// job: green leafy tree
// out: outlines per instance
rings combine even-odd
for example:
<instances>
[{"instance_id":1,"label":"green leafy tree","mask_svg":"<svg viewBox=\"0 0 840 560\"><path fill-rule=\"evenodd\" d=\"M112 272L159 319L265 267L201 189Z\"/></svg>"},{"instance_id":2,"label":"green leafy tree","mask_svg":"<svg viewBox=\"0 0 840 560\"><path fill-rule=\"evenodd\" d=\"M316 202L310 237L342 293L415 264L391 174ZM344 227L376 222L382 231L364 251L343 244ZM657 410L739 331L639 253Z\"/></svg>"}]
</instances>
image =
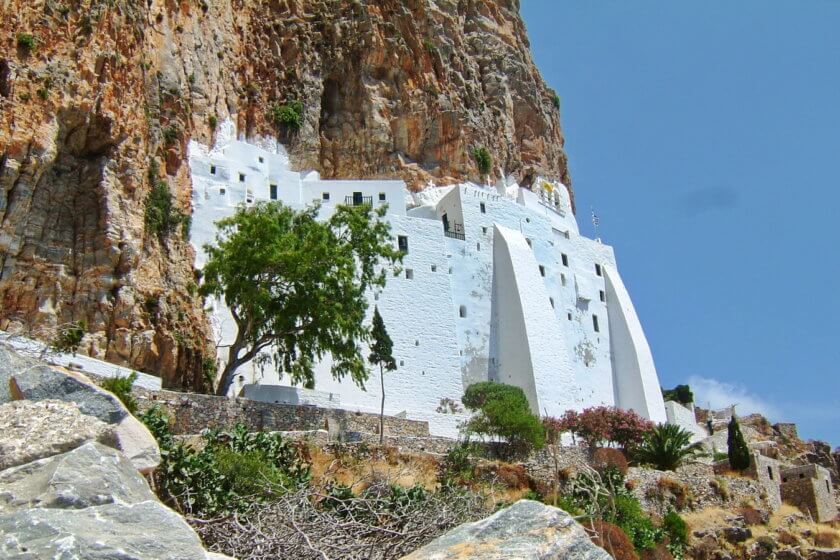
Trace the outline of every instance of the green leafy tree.
<instances>
[{"instance_id":1,"label":"green leafy tree","mask_svg":"<svg viewBox=\"0 0 840 560\"><path fill-rule=\"evenodd\" d=\"M689 385L682 384L677 386L673 389L662 389L663 399L674 401L686 405L694 402L694 396Z\"/></svg>"},{"instance_id":2,"label":"green leafy tree","mask_svg":"<svg viewBox=\"0 0 840 560\"><path fill-rule=\"evenodd\" d=\"M368 304L364 293L370 288L384 286L386 278L384 263L394 263L402 258L391 242L390 225L383 219L385 206L374 210L369 206L338 206L329 219L318 220L318 205L297 211L276 202L238 209L235 215L219 221L216 245L205 245L208 256L200 292L206 296L223 297L238 328L237 335L229 347L227 364L219 377L218 394L227 394L236 370L266 350L270 350L276 367L290 376L292 382L314 387L314 364L326 354L332 356L332 374L337 380L348 376L362 388L369 374L358 344L369 340L370 333L364 322Z\"/></svg>"},{"instance_id":3,"label":"green leafy tree","mask_svg":"<svg viewBox=\"0 0 840 560\"><path fill-rule=\"evenodd\" d=\"M508 441L514 451L519 452L542 448L545 442L544 430L539 418L531 412L526 396L520 388L499 383L489 382L481 382L469 386L461 400L465 407L476 414L469 421L467 429L474 433L501 437Z\"/></svg>"},{"instance_id":4,"label":"green leafy tree","mask_svg":"<svg viewBox=\"0 0 840 560\"><path fill-rule=\"evenodd\" d=\"M750 452L741 430L736 416L733 411L728 427L728 436L727 440L728 446L728 456L730 468L741 471L748 469L750 465Z\"/></svg>"},{"instance_id":5,"label":"green leafy tree","mask_svg":"<svg viewBox=\"0 0 840 560\"><path fill-rule=\"evenodd\" d=\"M377 307L375 307L372 323L371 336L372 342L370 346L371 351L368 359L371 363L379 366L381 386L381 401L379 435L380 444L382 444L384 439L384 408L385 400L384 377L384 371L393 371L397 369L396 362L392 354L393 350L393 343L386 329L383 321Z\"/></svg>"},{"instance_id":6,"label":"green leafy tree","mask_svg":"<svg viewBox=\"0 0 840 560\"><path fill-rule=\"evenodd\" d=\"M640 463L649 464L660 470L674 470L686 460L702 453L702 448L699 443L691 444L691 434L677 425L669 424L660 424L645 434L643 440L633 451L635 459Z\"/></svg>"}]
</instances>

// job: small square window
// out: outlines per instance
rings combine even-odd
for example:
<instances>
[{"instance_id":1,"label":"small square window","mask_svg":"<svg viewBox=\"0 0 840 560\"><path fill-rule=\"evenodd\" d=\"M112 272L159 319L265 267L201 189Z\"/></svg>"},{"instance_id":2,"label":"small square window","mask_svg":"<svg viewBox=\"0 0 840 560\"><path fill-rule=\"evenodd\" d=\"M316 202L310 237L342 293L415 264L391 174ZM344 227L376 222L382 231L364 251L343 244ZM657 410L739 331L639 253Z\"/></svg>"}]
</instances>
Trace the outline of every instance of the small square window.
<instances>
[{"instance_id":1,"label":"small square window","mask_svg":"<svg viewBox=\"0 0 840 560\"><path fill-rule=\"evenodd\" d=\"M226 193L226 189L224 188L220 188L220 195L224 195Z\"/></svg>"},{"instance_id":2,"label":"small square window","mask_svg":"<svg viewBox=\"0 0 840 560\"><path fill-rule=\"evenodd\" d=\"M481 213L486 213L486 207L484 202L481 202L480 205L480 209Z\"/></svg>"},{"instance_id":3,"label":"small square window","mask_svg":"<svg viewBox=\"0 0 840 560\"><path fill-rule=\"evenodd\" d=\"M600 332L600 330L599 323L597 315L592 315L593 321L593 327L595 332Z\"/></svg>"},{"instance_id":4,"label":"small square window","mask_svg":"<svg viewBox=\"0 0 840 560\"><path fill-rule=\"evenodd\" d=\"M599 291L600 301L602 302L606 302L606 298L605 291L601 290Z\"/></svg>"},{"instance_id":5,"label":"small square window","mask_svg":"<svg viewBox=\"0 0 840 560\"><path fill-rule=\"evenodd\" d=\"M569 266L569 262L568 257L566 254L561 254L562 265L567 267Z\"/></svg>"},{"instance_id":6,"label":"small square window","mask_svg":"<svg viewBox=\"0 0 840 560\"><path fill-rule=\"evenodd\" d=\"M482 228L482 233L486 235L487 233L487 228L488 227L484 226Z\"/></svg>"},{"instance_id":7,"label":"small square window","mask_svg":"<svg viewBox=\"0 0 840 560\"><path fill-rule=\"evenodd\" d=\"M413 269L406 269L405 271L405 275L406 279L413 279Z\"/></svg>"},{"instance_id":8,"label":"small square window","mask_svg":"<svg viewBox=\"0 0 840 560\"><path fill-rule=\"evenodd\" d=\"M216 173L216 167L215 165L211 165L210 168L210 173L215 175Z\"/></svg>"},{"instance_id":9,"label":"small square window","mask_svg":"<svg viewBox=\"0 0 840 560\"><path fill-rule=\"evenodd\" d=\"M329 201L330 199L330 193L328 192L323 192L322 195L322 200L325 201Z\"/></svg>"},{"instance_id":10,"label":"small square window","mask_svg":"<svg viewBox=\"0 0 840 560\"><path fill-rule=\"evenodd\" d=\"M433 264L432 266L431 264L431 270L432 272L436 272L437 270L437 266Z\"/></svg>"},{"instance_id":11,"label":"small square window","mask_svg":"<svg viewBox=\"0 0 840 560\"><path fill-rule=\"evenodd\" d=\"M277 185L275 184L270 184L270 199L275 200L277 199L278 195Z\"/></svg>"},{"instance_id":12,"label":"small square window","mask_svg":"<svg viewBox=\"0 0 840 560\"><path fill-rule=\"evenodd\" d=\"M245 182L246 177L245 174L239 173L239 182Z\"/></svg>"},{"instance_id":13,"label":"small square window","mask_svg":"<svg viewBox=\"0 0 840 560\"><path fill-rule=\"evenodd\" d=\"M264 158L261 156L259 156L258 159L259 163L264 163Z\"/></svg>"},{"instance_id":14,"label":"small square window","mask_svg":"<svg viewBox=\"0 0 840 560\"><path fill-rule=\"evenodd\" d=\"M602 277L602 272L601 265L599 264L595 264L595 267L596 275L600 277L601 275Z\"/></svg>"},{"instance_id":15,"label":"small square window","mask_svg":"<svg viewBox=\"0 0 840 560\"><path fill-rule=\"evenodd\" d=\"M540 276L545 277L545 268L543 265L539 265Z\"/></svg>"},{"instance_id":16,"label":"small square window","mask_svg":"<svg viewBox=\"0 0 840 560\"><path fill-rule=\"evenodd\" d=\"M404 253L408 253L408 240L407 236L401 235L399 236L398 237L398 250Z\"/></svg>"},{"instance_id":17,"label":"small square window","mask_svg":"<svg viewBox=\"0 0 840 560\"><path fill-rule=\"evenodd\" d=\"M384 192L380 192L378 196L378 198L380 202L384 202L386 199L386 195Z\"/></svg>"}]
</instances>

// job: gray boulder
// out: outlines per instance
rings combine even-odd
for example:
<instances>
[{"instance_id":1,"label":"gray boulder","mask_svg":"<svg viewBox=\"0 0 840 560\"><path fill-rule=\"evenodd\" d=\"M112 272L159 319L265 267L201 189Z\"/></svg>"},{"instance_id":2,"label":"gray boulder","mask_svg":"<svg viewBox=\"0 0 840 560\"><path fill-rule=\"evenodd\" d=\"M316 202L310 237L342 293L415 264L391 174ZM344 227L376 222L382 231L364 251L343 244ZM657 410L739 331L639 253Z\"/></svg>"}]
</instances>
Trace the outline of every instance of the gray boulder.
<instances>
[{"instance_id":1,"label":"gray boulder","mask_svg":"<svg viewBox=\"0 0 840 560\"><path fill-rule=\"evenodd\" d=\"M10 381L12 376L34 366L34 362L26 359L21 356L7 347L0 345L0 404L12 401L12 396L9 389Z\"/></svg>"},{"instance_id":2,"label":"gray boulder","mask_svg":"<svg viewBox=\"0 0 840 560\"><path fill-rule=\"evenodd\" d=\"M0 515L0 557L10 560L50 560L59 558L63 560L110 560L115 559L150 560L206 560L207 556L198 537L183 518L157 501L148 501L135 504L123 504L115 503L75 510L71 514L67 510L39 508L20 510Z\"/></svg>"},{"instance_id":3,"label":"gray boulder","mask_svg":"<svg viewBox=\"0 0 840 560\"><path fill-rule=\"evenodd\" d=\"M118 423L129 414L120 401L112 394L82 380L60 372L46 365L39 365L16 374L11 377L9 386L12 396L15 400L23 400L38 401L46 399L69 401L77 404L82 413L96 418L108 424L114 424Z\"/></svg>"},{"instance_id":4,"label":"gray boulder","mask_svg":"<svg viewBox=\"0 0 840 560\"><path fill-rule=\"evenodd\" d=\"M402 560L555 560L612 560L608 553L592 543L584 529L565 511L531 500L522 500L481 521L461 525L407 556Z\"/></svg>"},{"instance_id":5,"label":"gray boulder","mask_svg":"<svg viewBox=\"0 0 840 560\"><path fill-rule=\"evenodd\" d=\"M156 499L146 481L136 470L130 461L117 451L95 442L89 442L69 452L8 469L0 472L0 513L29 507L77 509L117 502L128 503L138 503Z\"/></svg>"},{"instance_id":6,"label":"gray boulder","mask_svg":"<svg viewBox=\"0 0 840 560\"><path fill-rule=\"evenodd\" d=\"M0 405L0 470L20 465L69 451L89 441L99 441L110 445L114 443L112 428L98 419L83 415L75 403L56 400L43 400L38 402L24 401L16 401Z\"/></svg>"},{"instance_id":7,"label":"gray boulder","mask_svg":"<svg viewBox=\"0 0 840 560\"><path fill-rule=\"evenodd\" d=\"M144 474L151 474L161 462L160 449L154 437L145 425L135 417L130 414L113 427L117 447L131 462L135 469Z\"/></svg>"}]
</instances>

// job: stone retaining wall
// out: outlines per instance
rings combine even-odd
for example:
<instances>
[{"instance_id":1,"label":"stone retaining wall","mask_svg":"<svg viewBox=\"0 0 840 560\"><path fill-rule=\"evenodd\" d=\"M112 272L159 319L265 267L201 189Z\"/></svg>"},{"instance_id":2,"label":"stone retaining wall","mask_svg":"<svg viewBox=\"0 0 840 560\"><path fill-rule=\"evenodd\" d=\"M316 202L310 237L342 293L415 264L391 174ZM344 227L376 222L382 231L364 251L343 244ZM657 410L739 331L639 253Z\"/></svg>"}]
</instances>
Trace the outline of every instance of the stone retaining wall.
<instances>
[{"instance_id":1,"label":"stone retaining wall","mask_svg":"<svg viewBox=\"0 0 840 560\"><path fill-rule=\"evenodd\" d=\"M251 430L286 431L302 431L326 429L337 437L351 437L355 433L379 434L379 416L373 414L307 406L267 403L238 398L233 399L219 396L191 393L180 393L166 390L152 391L135 386L133 390L141 412L155 405L163 407L172 420L173 434L196 434L207 428L227 428L241 422ZM394 436L429 437L428 422L385 416L385 434Z\"/></svg>"}]
</instances>

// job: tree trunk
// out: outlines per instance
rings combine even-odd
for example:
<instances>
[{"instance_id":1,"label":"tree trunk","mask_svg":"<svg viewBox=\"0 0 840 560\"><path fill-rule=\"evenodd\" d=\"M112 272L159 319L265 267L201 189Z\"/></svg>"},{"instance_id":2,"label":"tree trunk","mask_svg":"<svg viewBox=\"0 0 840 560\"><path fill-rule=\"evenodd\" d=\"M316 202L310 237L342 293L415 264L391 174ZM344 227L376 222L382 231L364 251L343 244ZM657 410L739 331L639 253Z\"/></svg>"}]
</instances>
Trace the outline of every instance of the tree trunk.
<instances>
[{"instance_id":1,"label":"tree trunk","mask_svg":"<svg viewBox=\"0 0 840 560\"><path fill-rule=\"evenodd\" d=\"M239 354L241 349L241 345L237 343L233 343L229 349L229 353L228 360L222 373L216 392L217 395L222 396L227 396L229 389L233 382L234 374L237 368L242 365L243 361L239 359Z\"/></svg>"},{"instance_id":2,"label":"tree trunk","mask_svg":"<svg viewBox=\"0 0 840 560\"><path fill-rule=\"evenodd\" d=\"M384 373L382 364L380 363L381 394L381 401L379 433L379 442L381 446L384 441L384 405L385 401L384 380Z\"/></svg>"}]
</instances>

